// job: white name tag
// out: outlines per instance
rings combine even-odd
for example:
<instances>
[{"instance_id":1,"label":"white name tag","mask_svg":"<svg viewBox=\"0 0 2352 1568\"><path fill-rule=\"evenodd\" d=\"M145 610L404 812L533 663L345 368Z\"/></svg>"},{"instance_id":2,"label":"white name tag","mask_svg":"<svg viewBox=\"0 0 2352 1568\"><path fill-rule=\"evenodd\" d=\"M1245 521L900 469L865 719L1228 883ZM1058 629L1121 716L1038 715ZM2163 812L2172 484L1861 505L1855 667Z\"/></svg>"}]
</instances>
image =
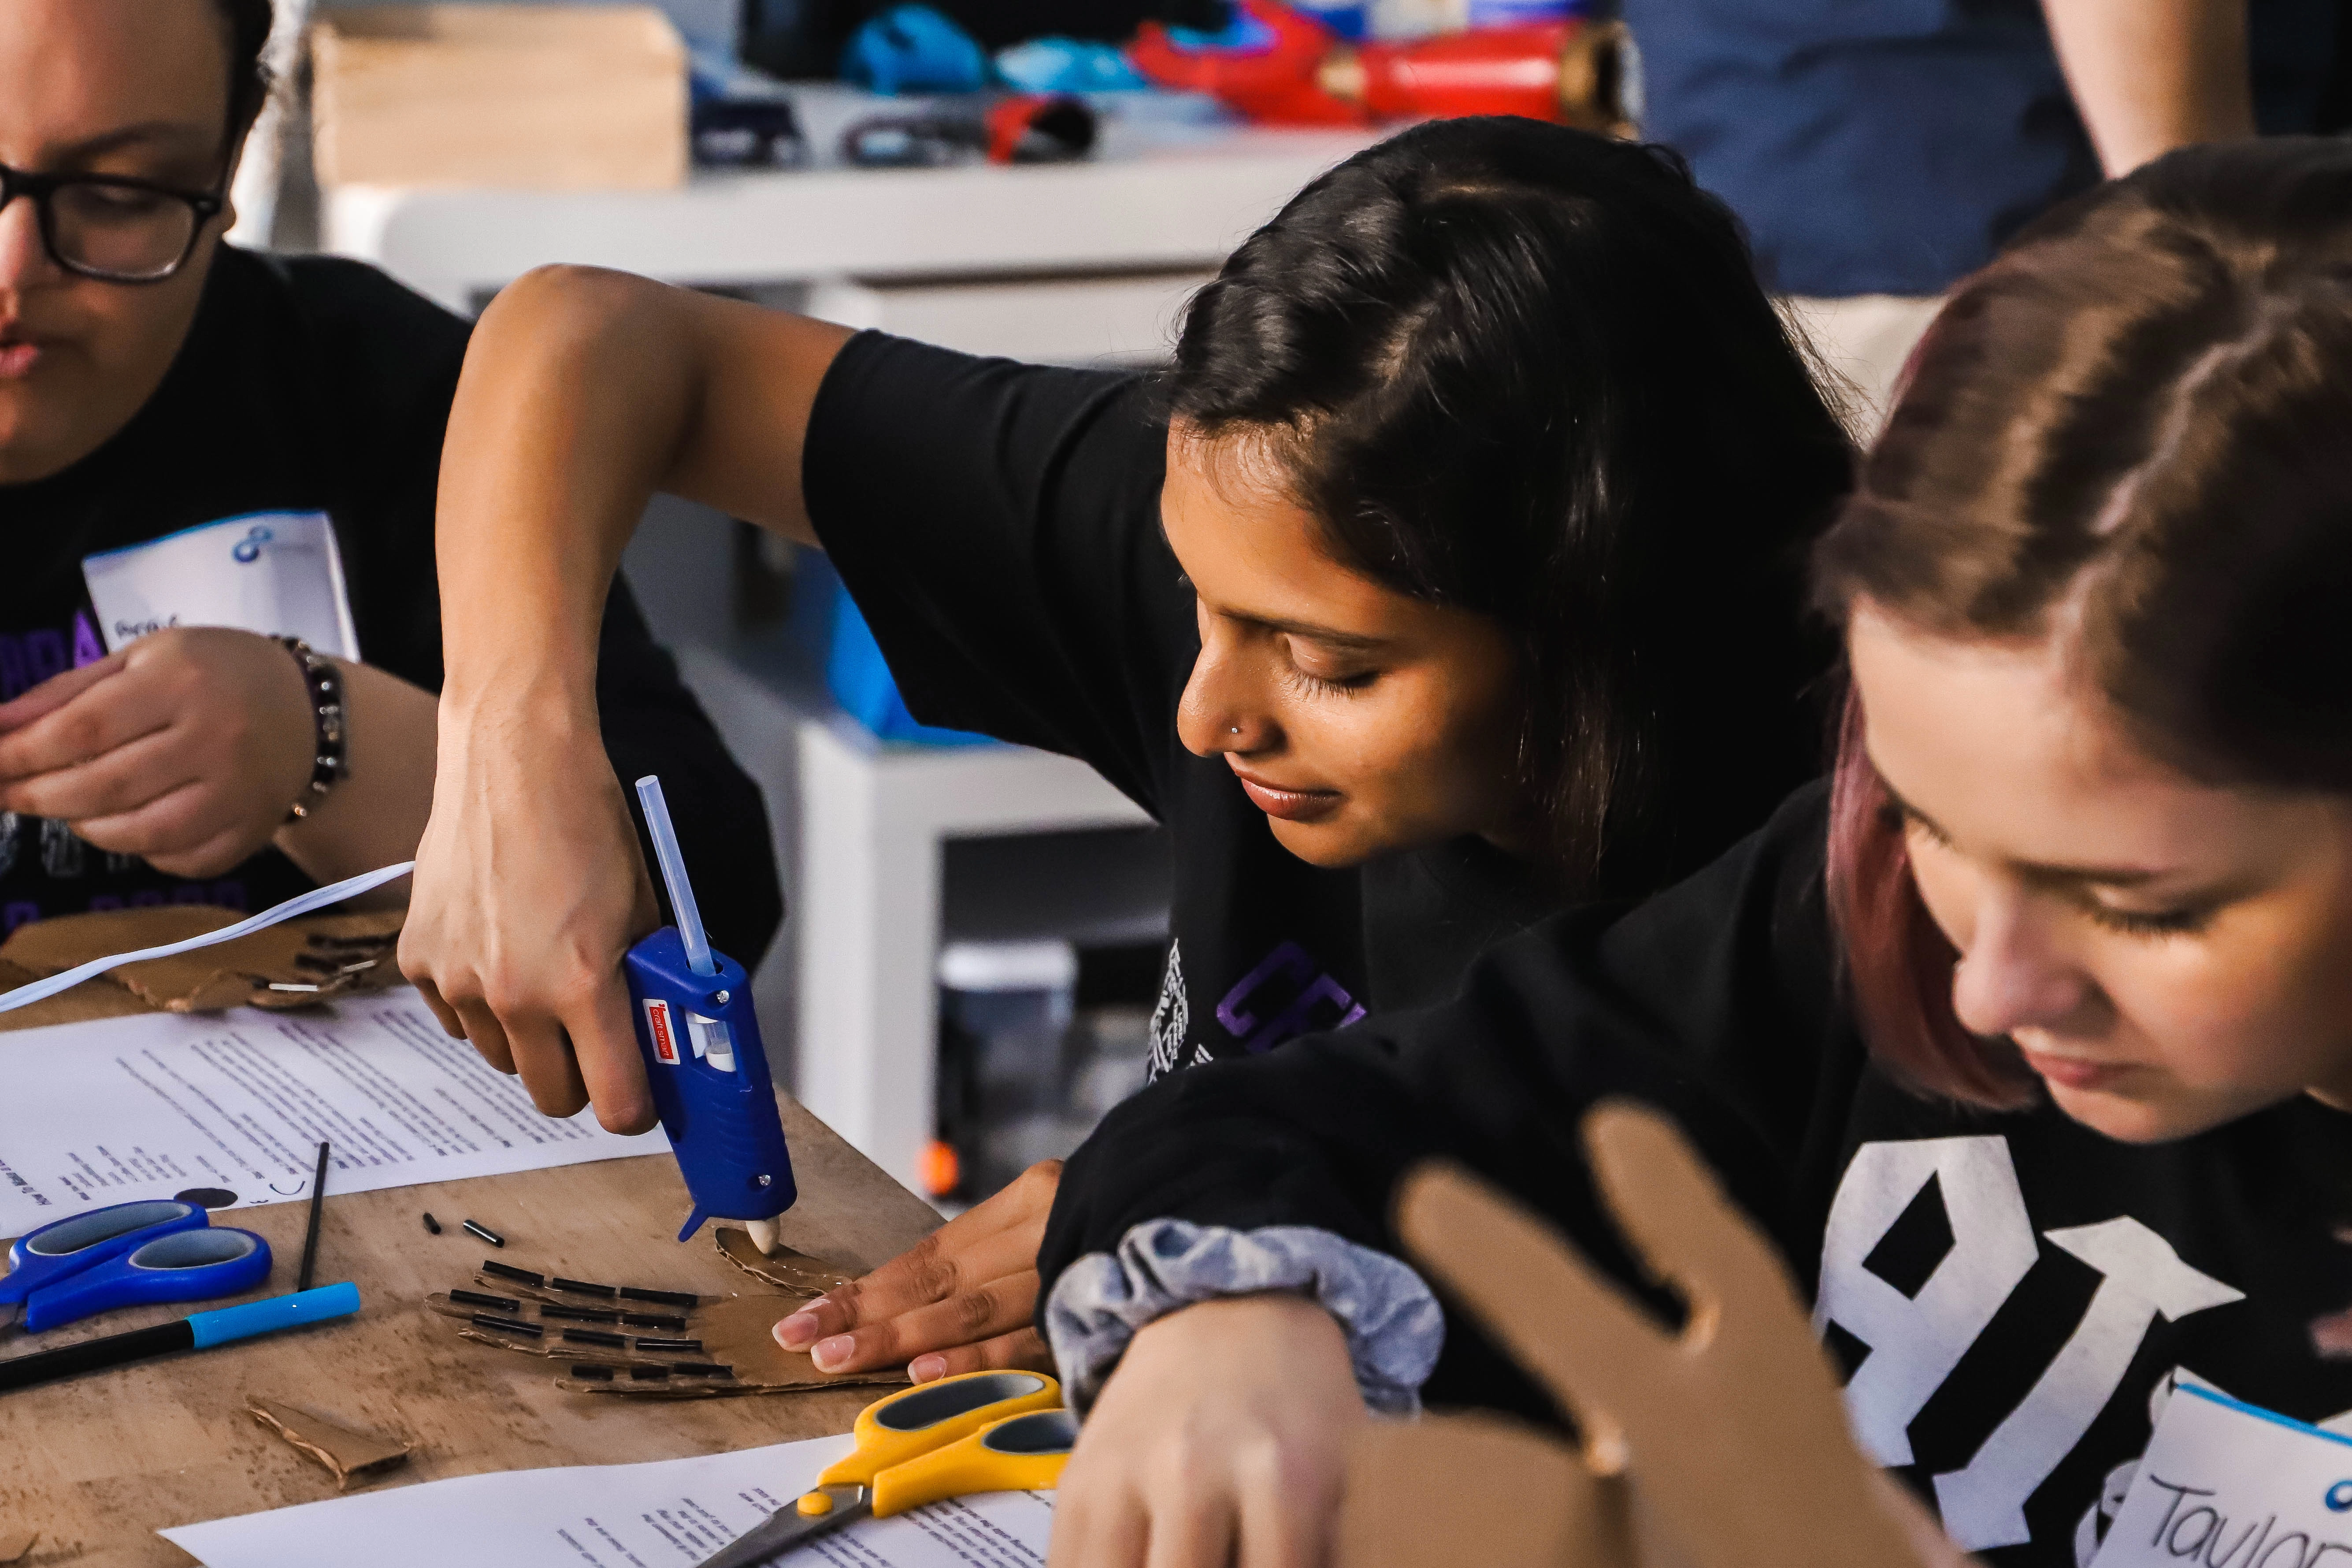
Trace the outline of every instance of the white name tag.
<instances>
[{"instance_id":1,"label":"white name tag","mask_svg":"<svg viewBox=\"0 0 2352 1568\"><path fill-rule=\"evenodd\" d=\"M357 660L360 655L335 535L325 513L269 512L247 515L190 528L148 542L87 557L81 565L108 652L119 651L139 637L173 626L228 626L269 636L298 636L320 653Z\"/></svg>"},{"instance_id":2,"label":"white name tag","mask_svg":"<svg viewBox=\"0 0 2352 1568\"><path fill-rule=\"evenodd\" d=\"M2094 1564L2098 1568L2352 1568L2352 1440L2184 1382L2173 1392Z\"/></svg>"}]
</instances>

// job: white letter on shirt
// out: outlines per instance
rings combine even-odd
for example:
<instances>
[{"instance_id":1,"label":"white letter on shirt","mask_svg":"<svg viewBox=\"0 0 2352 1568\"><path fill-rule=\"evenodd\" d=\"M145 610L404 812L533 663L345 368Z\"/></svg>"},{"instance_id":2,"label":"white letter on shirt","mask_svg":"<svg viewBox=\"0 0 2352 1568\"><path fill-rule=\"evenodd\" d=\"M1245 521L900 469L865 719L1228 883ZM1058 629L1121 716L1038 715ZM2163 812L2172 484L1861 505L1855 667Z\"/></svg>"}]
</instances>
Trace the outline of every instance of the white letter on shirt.
<instances>
[{"instance_id":1,"label":"white letter on shirt","mask_svg":"<svg viewBox=\"0 0 2352 1568\"><path fill-rule=\"evenodd\" d=\"M1914 1461L1907 1427L2037 1259L2038 1248L2004 1138L1997 1135L1864 1143L1843 1176L1827 1221L1815 1318L1816 1331L1833 1321L1871 1349L1844 1391L1858 1442L1880 1464L1895 1468ZM1954 1244L1914 1297L1906 1296L1863 1264L1931 1178L1937 1178Z\"/></svg>"},{"instance_id":2,"label":"white letter on shirt","mask_svg":"<svg viewBox=\"0 0 2352 1568\"><path fill-rule=\"evenodd\" d=\"M2103 1223L2045 1232L2050 1242L2097 1268L2104 1277L2081 1322L2032 1388L1983 1443L1965 1469L1938 1475L1933 1479L1946 1531L1969 1552L2030 1541L2023 1504L2076 1444L2116 1392L2158 1314L2168 1321L2242 1299L2243 1294L2183 1264L2170 1245L2139 1221L2124 1215Z\"/></svg>"}]
</instances>

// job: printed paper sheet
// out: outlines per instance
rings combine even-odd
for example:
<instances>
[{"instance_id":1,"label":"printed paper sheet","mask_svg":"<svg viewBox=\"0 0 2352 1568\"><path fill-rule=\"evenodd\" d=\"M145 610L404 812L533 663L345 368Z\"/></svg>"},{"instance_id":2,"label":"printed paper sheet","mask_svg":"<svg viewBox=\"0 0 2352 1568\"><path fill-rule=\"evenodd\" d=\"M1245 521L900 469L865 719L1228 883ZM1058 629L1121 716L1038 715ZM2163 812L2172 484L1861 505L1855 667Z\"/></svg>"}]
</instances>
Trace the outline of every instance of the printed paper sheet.
<instances>
[{"instance_id":1,"label":"printed paper sheet","mask_svg":"<svg viewBox=\"0 0 2352 1568\"><path fill-rule=\"evenodd\" d=\"M519 1081L488 1068L467 1043L446 1037L415 992L404 988L289 1014L243 1008L218 1015L146 1015L0 1034L0 1237L11 1237L91 1207L213 1187L235 1194L236 1206L307 1198L319 1141L331 1143L330 1193L363 1191L667 1151L660 1132L624 1138L604 1131L589 1110L563 1121L541 1116Z\"/></svg>"},{"instance_id":2,"label":"printed paper sheet","mask_svg":"<svg viewBox=\"0 0 2352 1568\"><path fill-rule=\"evenodd\" d=\"M622 1466L553 1468L458 1478L163 1531L161 1534L212 1568L278 1568L292 1563L332 1563L343 1568L690 1568L813 1485L820 1470L850 1449L847 1437L831 1437L699 1458ZM1052 1493L1003 1492L932 1505L898 1517L847 1526L797 1551L792 1562L830 1568L1042 1568L1051 1530Z\"/></svg>"}]
</instances>

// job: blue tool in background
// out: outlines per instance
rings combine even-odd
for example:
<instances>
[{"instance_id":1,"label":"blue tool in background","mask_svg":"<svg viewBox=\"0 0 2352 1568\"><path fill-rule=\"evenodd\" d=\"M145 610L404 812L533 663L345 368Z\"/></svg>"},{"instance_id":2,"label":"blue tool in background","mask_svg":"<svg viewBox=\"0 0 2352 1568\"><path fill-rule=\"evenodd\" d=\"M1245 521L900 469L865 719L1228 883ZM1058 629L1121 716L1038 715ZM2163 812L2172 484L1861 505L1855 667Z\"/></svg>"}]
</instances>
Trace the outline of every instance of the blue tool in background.
<instances>
[{"instance_id":1,"label":"blue tool in background","mask_svg":"<svg viewBox=\"0 0 2352 1568\"><path fill-rule=\"evenodd\" d=\"M746 1221L761 1250L772 1248L775 1220L798 1196L747 975L740 963L710 949L657 777L648 774L635 784L677 923L658 930L628 950L624 963L635 1030L662 1126L677 1159L694 1206L677 1239L687 1241L708 1218Z\"/></svg>"},{"instance_id":2,"label":"blue tool in background","mask_svg":"<svg viewBox=\"0 0 2352 1568\"><path fill-rule=\"evenodd\" d=\"M215 1299L249 1290L267 1279L272 1257L264 1238L242 1229L212 1228L203 1207L173 1199L119 1204L54 1222L22 1237L10 1247L11 1272L0 1280L0 1305L21 1312L26 1331L41 1331L125 1305Z\"/></svg>"}]
</instances>

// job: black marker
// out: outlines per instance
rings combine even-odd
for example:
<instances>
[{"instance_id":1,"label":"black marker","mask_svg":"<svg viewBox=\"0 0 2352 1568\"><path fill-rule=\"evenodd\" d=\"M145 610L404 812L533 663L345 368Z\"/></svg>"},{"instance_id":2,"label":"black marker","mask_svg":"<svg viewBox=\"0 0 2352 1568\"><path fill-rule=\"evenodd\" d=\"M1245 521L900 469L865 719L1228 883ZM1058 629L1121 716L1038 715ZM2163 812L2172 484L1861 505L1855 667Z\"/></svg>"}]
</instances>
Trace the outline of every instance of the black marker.
<instances>
[{"instance_id":1,"label":"black marker","mask_svg":"<svg viewBox=\"0 0 2352 1568\"><path fill-rule=\"evenodd\" d=\"M323 1139L318 1148L312 1195L310 1207L304 1248L298 1276L297 1293L309 1290L312 1285L317 1252L324 1183L328 1168L330 1146Z\"/></svg>"}]
</instances>

